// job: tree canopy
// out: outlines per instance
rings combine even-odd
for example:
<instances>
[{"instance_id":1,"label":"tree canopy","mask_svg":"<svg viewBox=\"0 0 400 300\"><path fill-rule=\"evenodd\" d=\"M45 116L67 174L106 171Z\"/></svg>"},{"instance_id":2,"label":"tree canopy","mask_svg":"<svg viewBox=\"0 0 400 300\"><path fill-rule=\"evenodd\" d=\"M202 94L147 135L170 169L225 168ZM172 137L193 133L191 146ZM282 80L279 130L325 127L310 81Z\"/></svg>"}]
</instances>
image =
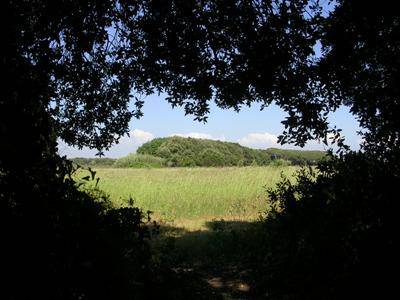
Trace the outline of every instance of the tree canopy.
<instances>
[{"instance_id":1,"label":"tree canopy","mask_svg":"<svg viewBox=\"0 0 400 300\"><path fill-rule=\"evenodd\" d=\"M118 0L77 2L72 0L59 2L37 0L8 2L4 5L13 17L7 28L12 54L19 61L29 64L40 79L45 90L42 102L55 121L57 134L68 143L80 146L87 146L99 149L106 148L128 131L128 122L132 116L140 117L144 96L156 92L166 93L168 101L174 106L183 106L186 112L199 120L206 120L210 101L215 101L219 107L239 110L241 106L259 102L266 106L274 102L289 114L284 122L286 130L281 137L281 142L293 142L301 146L310 138L325 138L328 131L339 133L327 124L327 114L347 104L370 135L395 141L393 126L397 126L396 111L387 109L385 104L398 96L397 79L398 39L398 17L385 17L359 13L362 1L337 1L335 9L326 15L323 5L317 1L298 0L292 1L240 1L236 0L182 1ZM133 99L137 107L132 111L127 104ZM320 42L321 56L315 53Z\"/></svg>"},{"instance_id":2,"label":"tree canopy","mask_svg":"<svg viewBox=\"0 0 400 300\"><path fill-rule=\"evenodd\" d=\"M167 93L167 100L174 106L183 106L186 112L199 120L206 120L210 101L215 101L219 107L239 110L241 106L259 102L266 106L274 102L289 114L283 122L286 128L279 141L302 145L310 138L326 138L328 132L340 133L327 124L327 114L346 104L359 120L367 138L373 135L368 141L383 139L396 144L398 139L397 106L388 109L387 102L395 104L398 97L398 33L399 19L395 16L377 16L368 12L368 6L361 1L337 1L334 9L327 13L325 7L318 1L298 0L242 1L234 0L184 1L118 0L77 2L72 0L60 2L38 0L6 2L3 6L12 18L5 28L8 53L20 63L28 64L33 77L41 81L42 106L51 114L58 136L70 144L100 149L108 147L128 131L128 123L132 116L140 117L144 96L156 92ZM128 104L133 100L137 107L132 111ZM320 54L315 52L320 44Z\"/></svg>"}]
</instances>

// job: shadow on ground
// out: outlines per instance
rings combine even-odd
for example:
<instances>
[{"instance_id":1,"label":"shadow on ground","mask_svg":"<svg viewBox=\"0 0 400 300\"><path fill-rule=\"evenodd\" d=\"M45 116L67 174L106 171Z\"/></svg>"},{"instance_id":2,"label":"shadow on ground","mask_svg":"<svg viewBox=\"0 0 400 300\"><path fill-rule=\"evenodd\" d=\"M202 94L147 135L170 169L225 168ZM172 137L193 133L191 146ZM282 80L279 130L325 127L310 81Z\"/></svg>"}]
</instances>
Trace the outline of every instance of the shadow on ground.
<instances>
[{"instance_id":1,"label":"shadow on ground","mask_svg":"<svg viewBox=\"0 0 400 300\"><path fill-rule=\"evenodd\" d=\"M201 281L206 282L213 291L223 299L259 299L252 289L252 282L250 265L252 259L251 254L257 245L258 238L261 233L262 226L261 222L237 221L214 220L206 223L206 230L188 231L183 228L176 227L166 224L161 224L159 230L159 236L152 242L156 253L158 253L159 259L166 263L178 273L195 274Z\"/></svg>"}]
</instances>

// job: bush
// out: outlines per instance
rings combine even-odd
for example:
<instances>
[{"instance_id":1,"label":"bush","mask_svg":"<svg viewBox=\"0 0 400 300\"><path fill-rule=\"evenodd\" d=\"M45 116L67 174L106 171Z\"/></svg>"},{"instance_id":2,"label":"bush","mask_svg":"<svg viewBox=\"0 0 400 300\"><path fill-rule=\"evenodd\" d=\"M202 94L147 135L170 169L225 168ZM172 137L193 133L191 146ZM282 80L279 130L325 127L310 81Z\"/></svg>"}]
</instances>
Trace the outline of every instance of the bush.
<instances>
[{"instance_id":1,"label":"bush","mask_svg":"<svg viewBox=\"0 0 400 300\"><path fill-rule=\"evenodd\" d=\"M50 299L146 299L145 295L149 279L154 271L151 260L151 254L148 242L149 230L145 223L147 219L141 210L130 205L123 208L114 208L106 195L97 189L89 189L74 181L71 172L66 172L63 177L55 175L47 172L46 181L42 182L40 177L10 173L0 173L0 188L1 220L8 226L3 226L3 254L2 269L5 286L6 299L27 299L31 298ZM58 164L60 173L68 169L67 163L60 160Z\"/></svg>"},{"instance_id":2,"label":"bush","mask_svg":"<svg viewBox=\"0 0 400 300\"><path fill-rule=\"evenodd\" d=\"M288 166L291 165L291 162L287 160L279 158L275 159L273 159L270 164L272 166L280 167L284 166Z\"/></svg>"},{"instance_id":3,"label":"bush","mask_svg":"<svg viewBox=\"0 0 400 300\"><path fill-rule=\"evenodd\" d=\"M145 154L138 154L132 153L124 157L117 159L113 165L114 167L123 168L158 168L166 166L166 161L162 158L151 155Z\"/></svg>"},{"instance_id":4,"label":"bush","mask_svg":"<svg viewBox=\"0 0 400 300\"><path fill-rule=\"evenodd\" d=\"M78 165L85 167L112 167L116 160L117 159L107 158L82 158L79 157L71 159L71 161Z\"/></svg>"},{"instance_id":5,"label":"bush","mask_svg":"<svg viewBox=\"0 0 400 300\"><path fill-rule=\"evenodd\" d=\"M198 164L202 166L211 167L224 166L226 162L224 159L223 155L219 152L213 149L206 149L201 152L198 160Z\"/></svg>"},{"instance_id":6,"label":"bush","mask_svg":"<svg viewBox=\"0 0 400 300\"><path fill-rule=\"evenodd\" d=\"M397 270L394 262L398 261L397 254L394 249L397 239L398 212L395 208L400 182L400 171L398 159L391 162L378 160L361 153L351 153L342 158L336 158L319 166L317 173L304 169L298 174L296 185L284 179L275 190L269 192L273 205L265 220L265 232L260 238L258 257L254 263L256 283L259 293L268 294L268 299L373 299L387 298L395 289L393 273Z\"/></svg>"},{"instance_id":7,"label":"bush","mask_svg":"<svg viewBox=\"0 0 400 300\"><path fill-rule=\"evenodd\" d=\"M271 159L281 159L289 161L293 165L315 165L323 160L327 158L326 152L322 151L311 151L295 150L291 150L272 148L264 150L271 156Z\"/></svg>"}]
</instances>

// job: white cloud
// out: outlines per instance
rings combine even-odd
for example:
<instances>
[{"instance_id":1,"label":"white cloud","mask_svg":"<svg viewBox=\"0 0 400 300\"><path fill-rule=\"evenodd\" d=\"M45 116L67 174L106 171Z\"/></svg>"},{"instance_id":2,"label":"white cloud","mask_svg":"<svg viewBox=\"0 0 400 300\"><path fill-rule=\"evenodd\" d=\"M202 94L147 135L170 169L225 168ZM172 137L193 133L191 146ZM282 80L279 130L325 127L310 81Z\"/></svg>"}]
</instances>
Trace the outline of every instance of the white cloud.
<instances>
[{"instance_id":1,"label":"white cloud","mask_svg":"<svg viewBox=\"0 0 400 300\"><path fill-rule=\"evenodd\" d=\"M119 143L112 146L109 150L104 152L105 157L110 157L115 158L124 156L134 151L143 144L153 139L154 137L153 133L147 132L139 129L135 129L129 132L129 137L127 134L119 139ZM65 155L70 158L77 157L95 157L97 150L86 148L80 150L74 147L69 146L60 140L59 145L59 152L61 155Z\"/></svg>"},{"instance_id":2,"label":"white cloud","mask_svg":"<svg viewBox=\"0 0 400 300\"><path fill-rule=\"evenodd\" d=\"M244 146L246 146L254 148L262 148L275 147L279 146L277 142L278 139L276 135L266 132L262 133L250 133L243 137L238 140L238 143Z\"/></svg>"},{"instance_id":3,"label":"white cloud","mask_svg":"<svg viewBox=\"0 0 400 300\"><path fill-rule=\"evenodd\" d=\"M123 137L131 140L133 139L133 142L137 144L142 144L151 140L154 139L154 135L152 133L148 132L139 129L135 129L130 132L130 137Z\"/></svg>"},{"instance_id":4,"label":"white cloud","mask_svg":"<svg viewBox=\"0 0 400 300\"><path fill-rule=\"evenodd\" d=\"M205 139L218 140L225 141L225 137L223 136L219 137L215 137L209 134L205 133L193 132L189 132L191 133L186 133L184 134L180 133L176 133L169 135L171 136L188 137L199 139Z\"/></svg>"},{"instance_id":5,"label":"white cloud","mask_svg":"<svg viewBox=\"0 0 400 300\"><path fill-rule=\"evenodd\" d=\"M296 146L292 144L286 144L282 145L278 143L278 136L267 132L262 133L250 133L239 139L237 142L242 145L245 146L258 149L263 149L273 147L285 149L311 150L325 150L328 148L320 141L312 140L307 142L303 148ZM327 139L331 138L329 135Z\"/></svg>"}]
</instances>

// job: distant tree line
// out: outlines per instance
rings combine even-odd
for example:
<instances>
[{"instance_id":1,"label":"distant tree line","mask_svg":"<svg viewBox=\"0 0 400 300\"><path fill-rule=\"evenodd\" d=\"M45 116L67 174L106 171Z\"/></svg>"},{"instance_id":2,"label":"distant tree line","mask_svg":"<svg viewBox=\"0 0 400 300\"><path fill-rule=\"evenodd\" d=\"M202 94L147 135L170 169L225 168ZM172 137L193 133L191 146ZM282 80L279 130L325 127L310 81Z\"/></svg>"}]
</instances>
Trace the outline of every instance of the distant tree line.
<instances>
[{"instance_id":1,"label":"distant tree line","mask_svg":"<svg viewBox=\"0 0 400 300\"><path fill-rule=\"evenodd\" d=\"M77 157L72 159L71 160L71 161L78 165L86 167L112 167L114 164L116 160L117 159L109 158L103 158L105 157L98 158L100 157L92 158Z\"/></svg>"},{"instance_id":2,"label":"distant tree line","mask_svg":"<svg viewBox=\"0 0 400 300\"><path fill-rule=\"evenodd\" d=\"M163 167L213 167L236 166L263 166L272 164L310 165L315 165L326 157L326 152L320 151L290 150L271 148L264 150L247 148L236 143L202 139L187 138L174 136L175 137L158 138L144 144L137 150L137 154L132 153L124 157L118 159L106 158L73 158L73 162L79 165L93 167L120 167L124 168Z\"/></svg>"},{"instance_id":3,"label":"distant tree line","mask_svg":"<svg viewBox=\"0 0 400 300\"><path fill-rule=\"evenodd\" d=\"M269 148L263 151L271 155L271 159L281 159L289 161L293 165L315 165L327 158L327 153L323 151L313 150L290 150L274 148Z\"/></svg>"}]
</instances>

